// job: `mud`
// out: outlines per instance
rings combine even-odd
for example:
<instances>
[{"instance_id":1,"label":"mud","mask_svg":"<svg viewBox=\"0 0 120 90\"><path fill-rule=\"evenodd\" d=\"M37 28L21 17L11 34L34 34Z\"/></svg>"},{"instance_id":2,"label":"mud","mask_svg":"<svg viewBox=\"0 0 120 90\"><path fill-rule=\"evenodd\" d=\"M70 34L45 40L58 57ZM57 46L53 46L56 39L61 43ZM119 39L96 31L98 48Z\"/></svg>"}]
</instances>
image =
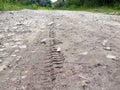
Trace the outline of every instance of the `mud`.
<instances>
[{"instance_id":1,"label":"mud","mask_svg":"<svg viewBox=\"0 0 120 90\"><path fill-rule=\"evenodd\" d=\"M24 10L19 11L8 11L0 12L0 90L119 90L120 86L120 26L120 16L102 14L100 13L95 13L80 11L79 12L75 11L50 11Z\"/></svg>"}]
</instances>

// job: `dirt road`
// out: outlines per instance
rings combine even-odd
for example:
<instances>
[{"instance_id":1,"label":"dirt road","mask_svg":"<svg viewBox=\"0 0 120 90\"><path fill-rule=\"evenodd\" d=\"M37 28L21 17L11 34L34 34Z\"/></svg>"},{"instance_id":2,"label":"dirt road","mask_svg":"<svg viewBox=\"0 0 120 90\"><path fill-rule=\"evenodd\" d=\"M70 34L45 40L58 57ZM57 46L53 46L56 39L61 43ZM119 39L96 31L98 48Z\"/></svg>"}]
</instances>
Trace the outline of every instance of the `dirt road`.
<instances>
[{"instance_id":1,"label":"dirt road","mask_svg":"<svg viewBox=\"0 0 120 90\"><path fill-rule=\"evenodd\" d=\"M120 90L120 16L100 14L101 13L95 13L79 11L80 12L74 11L48 11L22 10L20 11L8 11L0 12L0 90Z\"/></svg>"}]
</instances>

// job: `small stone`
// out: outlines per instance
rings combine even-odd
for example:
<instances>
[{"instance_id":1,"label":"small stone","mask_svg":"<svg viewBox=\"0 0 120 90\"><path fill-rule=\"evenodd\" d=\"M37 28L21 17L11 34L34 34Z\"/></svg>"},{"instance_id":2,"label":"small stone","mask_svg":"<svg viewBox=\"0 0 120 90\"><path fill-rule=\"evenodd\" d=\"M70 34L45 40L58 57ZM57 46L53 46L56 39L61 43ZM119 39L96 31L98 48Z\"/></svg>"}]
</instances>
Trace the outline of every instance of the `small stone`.
<instances>
[{"instance_id":1,"label":"small stone","mask_svg":"<svg viewBox=\"0 0 120 90\"><path fill-rule=\"evenodd\" d=\"M20 51L18 50L13 51L16 52L16 53Z\"/></svg>"},{"instance_id":2,"label":"small stone","mask_svg":"<svg viewBox=\"0 0 120 90\"><path fill-rule=\"evenodd\" d=\"M57 52L61 52L61 48L59 46L57 49Z\"/></svg>"},{"instance_id":3,"label":"small stone","mask_svg":"<svg viewBox=\"0 0 120 90\"><path fill-rule=\"evenodd\" d=\"M7 67L4 65L0 67L0 72L6 69Z\"/></svg>"},{"instance_id":4,"label":"small stone","mask_svg":"<svg viewBox=\"0 0 120 90\"><path fill-rule=\"evenodd\" d=\"M98 67L103 65L99 63L97 64L95 64L94 67Z\"/></svg>"},{"instance_id":5,"label":"small stone","mask_svg":"<svg viewBox=\"0 0 120 90\"><path fill-rule=\"evenodd\" d=\"M15 35L15 33L9 33L7 36L9 37Z\"/></svg>"},{"instance_id":6,"label":"small stone","mask_svg":"<svg viewBox=\"0 0 120 90\"><path fill-rule=\"evenodd\" d=\"M35 53L37 51L32 51L30 52Z\"/></svg>"},{"instance_id":7,"label":"small stone","mask_svg":"<svg viewBox=\"0 0 120 90\"><path fill-rule=\"evenodd\" d=\"M47 25L50 26L54 24L54 22L51 22Z\"/></svg>"},{"instance_id":8,"label":"small stone","mask_svg":"<svg viewBox=\"0 0 120 90\"><path fill-rule=\"evenodd\" d=\"M25 86L21 86L21 89L24 90L27 88Z\"/></svg>"},{"instance_id":9,"label":"small stone","mask_svg":"<svg viewBox=\"0 0 120 90\"><path fill-rule=\"evenodd\" d=\"M104 51L105 50L111 51L112 50L111 47L104 47Z\"/></svg>"},{"instance_id":10,"label":"small stone","mask_svg":"<svg viewBox=\"0 0 120 90\"><path fill-rule=\"evenodd\" d=\"M13 45L12 48L17 48L19 46L17 45Z\"/></svg>"},{"instance_id":11,"label":"small stone","mask_svg":"<svg viewBox=\"0 0 120 90\"><path fill-rule=\"evenodd\" d=\"M21 58L21 56L17 56L16 62L17 60L18 62Z\"/></svg>"},{"instance_id":12,"label":"small stone","mask_svg":"<svg viewBox=\"0 0 120 90\"><path fill-rule=\"evenodd\" d=\"M19 38L14 39L15 42L18 42L22 40Z\"/></svg>"},{"instance_id":13,"label":"small stone","mask_svg":"<svg viewBox=\"0 0 120 90\"><path fill-rule=\"evenodd\" d=\"M86 84L82 84L82 88L85 89L87 88L87 85Z\"/></svg>"},{"instance_id":14,"label":"small stone","mask_svg":"<svg viewBox=\"0 0 120 90\"><path fill-rule=\"evenodd\" d=\"M16 42L17 45L21 45L23 43L19 42Z\"/></svg>"},{"instance_id":15,"label":"small stone","mask_svg":"<svg viewBox=\"0 0 120 90\"><path fill-rule=\"evenodd\" d=\"M42 40L41 39L41 43L42 43L46 44L47 40L46 38Z\"/></svg>"},{"instance_id":16,"label":"small stone","mask_svg":"<svg viewBox=\"0 0 120 90\"><path fill-rule=\"evenodd\" d=\"M5 36L4 35L0 35L0 38L4 38Z\"/></svg>"},{"instance_id":17,"label":"small stone","mask_svg":"<svg viewBox=\"0 0 120 90\"><path fill-rule=\"evenodd\" d=\"M24 49L28 47L25 45L20 45L19 47L20 49Z\"/></svg>"},{"instance_id":18,"label":"small stone","mask_svg":"<svg viewBox=\"0 0 120 90\"><path fill-rule=\"evenodd\" d=\"M108 41L109 40L104 40L102 43L103 46L107 46L106 45Z\"/></svg>"},{"instance_id":19,"label":"small stone","mask_svg":"<svg viewBox=\"0 0 120 90\"><path fill-rule=\"evenodd\" d=\"M117 58L117 57L113 55L107 55L106 58L114 60L118 59Z\"/></svg>"},{"instance_id":20,"label":"small stone","mask_svg":"<svg viewBox=\"0 0 120 90\"><path fill-rule=\"evenodd\" d=\"M19 23L15 24L18 26L24 25L25 24Z\"/></svg>"},{"instance_id":21,"label":"small stone","mask_svg":"<svg viewBox=\"0 0 120 90\"><path fill-rule=\"evenodd\" d=\"M81 83L86 84L90 84L90 81L89 80L85 80Z\"/></svg>"},{"instance_id":22,"label":"small stone","mask_svg":"<svg viewBox=\"0 0 120 90\"><path fill-rule=\"evenodd\" d=\"M4 61L0 59L0 63L2 63Z\"/></svg>"},{"instance_id":23,"label":"small stone","mask_svg":"<svg viewBox=\"0 0 120 90\"><path fill-rule=\"evenodd\" d=\"M4 51L6 49L0 49L0 52Z\"/></svg>"},{"instance_id":24,"label":"small stone","mask_svg":"<svg viewBox=\"0 0 120 90\"><path fill-rule=\"evenodd\" d=\"M14 15L14 13L12 12L8 13Z\"/></svg>"},{"instance_id":25,"label":"small stone","mask_svg":"<svg viewBox=\"0 0 120 90\"><path fill-rule=\"evenodd\" d=\"M20 78L24 79L28 76L23 76Z\"/></svg>"},{"instance_id":26,"label":"small stone","mask_svg":"<svg viewBox=\"0 0 120 90\"><path fill-rule=\"evenodd\" d=\"M13 29L17 29L17 27L13 27Z\"/></svg>"},{"instance_id":27,"label":"small stone","mask_svg":"<svg viewBox=\"0 0 120 90\"><path fill-rule=\"evenodd\" d=\"M81 55L87 55L88 54L87 50L86 52L81 53Z\"/></svg>"},{"instance_id":28,"label":"small stone","mask_svg":"<svg viewBox=\"0 0 120 90\"><path fill-rule=\"evenodd\" d=\"M15 57L17 56L14 54L10 56Z\"/></svg>"}]
</instances>

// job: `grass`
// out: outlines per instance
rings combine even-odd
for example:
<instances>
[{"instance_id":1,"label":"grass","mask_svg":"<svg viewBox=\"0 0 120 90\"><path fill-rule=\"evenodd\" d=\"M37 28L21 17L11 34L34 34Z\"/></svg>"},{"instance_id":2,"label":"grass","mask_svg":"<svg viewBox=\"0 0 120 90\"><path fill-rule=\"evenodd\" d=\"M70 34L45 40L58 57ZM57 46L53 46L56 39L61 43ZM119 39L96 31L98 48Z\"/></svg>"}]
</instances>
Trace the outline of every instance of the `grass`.
<instances>
[{"instance_id":1,"label":"grass","mask_svg":"<svg viewBox=\"0 0 120 90\"><path fill-rule=\"evenodd\" d=\"M48 10L52 8L46 7L41 7L35 4L29 5L24 5L16 3L17 4L11 3L0 3L0 10L3 11L12 10L16 10L27 9L31 9L44 10Z\"/></svg>"},{"instance_id":2,"label":"grass","mask_svg":"<svg viewBox=\"0 0 120 90\"><path fill-rule=\"evenodd\" d=\"M92 7L79 7L72 6L68 7L64 7L60 8L60 10L64 10L77 11L84 11L97 12L103 13L116 15L120 15L120 6L118 7L119 6L113 7L106 7L108 6L94 8Z\"/></svg>"},{"instance_id":3,"label":"grass","mask_svg":"<svg viewBox=\"0 0 120 90\"><path fill-rule=\"evenodd\" d=\"M73 5L73 6L59 8L57 9L64 10L79 11L86 11L95 12L108 13L106 14L120 15L120 5L117 5L113 7L106 7L108 6L104 7L99 7L95 8L89 7L77 7ZM24 5L16 3L17 4L11 3L4 3L0 2L0 10L3 11L1 10L5 11L10 10L15 10L28 9L43 10L52 10L52 8L48 7L40 7L40 6L35 4L29 5Z\"/></svg>"}]
</instances>

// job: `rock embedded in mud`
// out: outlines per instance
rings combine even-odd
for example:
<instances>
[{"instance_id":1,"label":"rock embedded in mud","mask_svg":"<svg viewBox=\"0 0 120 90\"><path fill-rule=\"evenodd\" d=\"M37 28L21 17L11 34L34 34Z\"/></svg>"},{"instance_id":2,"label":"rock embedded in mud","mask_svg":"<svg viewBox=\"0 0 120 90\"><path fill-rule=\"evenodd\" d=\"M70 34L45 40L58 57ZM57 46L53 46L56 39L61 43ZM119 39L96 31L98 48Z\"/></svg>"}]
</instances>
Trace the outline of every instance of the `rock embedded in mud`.
<instances>
[{"instance_id":1,"label":"rock embedded in mud","mask_svg":"<svg viewBox=\"0 0 120 90\"><path fill-rule=\"evenodd\" d=\"M117 60L117 57L113 55L107 55L106 58L114 60Z\"/></svg>"},{"instance_id":2,"label":"rock embedded in mud","mask_svg":"<svg viewBox=\"0 0 120 90\"><path fill-rule=\"evenodd\" d=\"M12 15L13 15L15 14L11 11L11 12L8 13Z\"/></svg>"},{"instance_id":3,"label":"rock embedded in mud","mask_svg":"<svg viewBox=\"0 0 120 90\"><path fill-rule=\"evenodd\" d=\"M18 50L13 51L16 53L20 51Z\"/></svg>"},{"instance_id":4,"label":"rock embedded in mud","mask_svg":"<svg viewBox=\"0 0 120 90\"><path fill-rule=\"evenodd\" d=\"M5 50L6 49L1 48L0 51L1 52Z\"/></svg>"},{"instance_id":5,"label":"rock embedded in mud","mask_svg":"<svg viewBox=\"0 0 120 90\"><path fill-rule=\"evenodd\" d=\"M20 78L24 79L28 76L25 76L27 75L23 76Z\"/></svg>"},{"instance_id":6,"label":"rock embedded in mud","mask_svg":"<svg viewBox=\"0 0 120 90\"><path fill-rule=\"evenodd\" d=\"M81 55L85 55L84 56L88 54L87 50L86 52L81 53Z\"/></svg>"},{"instance_id":7,"label":"rock embedded in mud","mask_svg":"<svg viewBox=\"0 0 120 90\"><path fill-rule=\"evenodd\" d=\"M5 36L1 34L0 37L0 39L4 38Z\"/></svg>"},{"instance_id":8,"label":"rock embedded in mud","mask_svg":"<svg viewBox=\"0 0 120 90\"><path fill-rule=\"evenodd\" d=\"M98 67L103 65L99 63L97 64L95 64L94 67Z\"/></svg>"},{"instance_id":9,"label":"rock embedded in mud","mask_svg":"<svg viewBox=\"0 0 120 90\"><path fill-rule=\"evenodd\" d=\"M47 39L46 38L42 40L41 39L41 43L46 44L47 43Z\"/></svg>"},{"instance_id":10,"label":"rock embedded in mud","mask_svg":"<svg viewBox=\"0 0 120 90\"><path fill-rule=\"evenodd\" d=\"M21 89L24 90L27 88L25 86L21 86Z\"/></svg>"},{"instance_id":11,"label":"rock embedded in mud","mask_svg":"<svg viewBox=\"0 0 120 90\"><path fill-rule=\"evenodd\" d=\"M15 35L15 33L10 33L6 36L10 37Z\"/></svg>"},{"instance_id":12,"label":"rock embedded in mud","mask_svg":"<svg viewBox=\"0 0 120 90\"><path fill-rule=\"evenodd\" d=\"M2 61L4 60L0 59L0 63L4 62Z\"/></svg>"},{"instance_id":13,"label":"rock embedded in mud","mask_svg":"<svg viewBox=\"0 0 120 90\"><path fill-rule=\"evenodd\" d=\"M26 49L28 47L25 45L20 45L19 48L22 49Z\"/></svg>"},{"instance_id":14,"label":"rock embedded in mud","mask_svg":"<svg viewBox=\"0 0 120 90\"><path fill-rule=\"evenodd\" d=\"M19 45L14 45L10 48L17 48L18 46Z\"/></svg>"},{"instance_id":15,"label":"rock embedded in mud","mask_svg":"<svg viewBox=\"0 0 120 90\"><path fill-rule=\"evenodd\" d=\"M113 50L110 48L112 47L105 47L102 49L109 51Z\"/></svg>"},{"instance_id":16,"label":"rock embedded in mud","mask_svg":"<svg viewBox=\"0 0 120 90\"><path fill-rule=\"evenodd\" d=\"M22 57L21 56L17 56L16 61L19 61Z\"/></svg>"},{"instance_id":17,"label":"rock embedded in mud","mask_svg":"<svg viewBox=\"0 0 120 90\"><path fill-rule=\"evenodd\" d=\"M17 29L17 27L13 27L13 29Z\"/></svg>"},{"instance_id":18,"label":"rock embedded in mud","mask_svg":"<svg viewBox=\"0 0 120 90\"><path fill-rule=\"evenodd\" d=\"M57 52L61 52L61 48L59 46L57 49Z\"/></svg>"},{"instance_id":19,"label":"rock embedded in mud","mask_svg":"<svg viewBox=\"0 0 120 90\"><path fill-rule=\"evenodd\" d=\"M102 45L105 46L107 45L108 40L103 40Z\"/></svg>"},{"instance_id":20,"label":"rock embedded in mud","mask_svg":"<svg viewBox=\"0 0 120 90\"><path fill-rule=\"evenodd\" d=\"M48 22L48 26L50 26L54 24L54 22L50 22L49 24Z\"/></svg>"}]
</instances>

